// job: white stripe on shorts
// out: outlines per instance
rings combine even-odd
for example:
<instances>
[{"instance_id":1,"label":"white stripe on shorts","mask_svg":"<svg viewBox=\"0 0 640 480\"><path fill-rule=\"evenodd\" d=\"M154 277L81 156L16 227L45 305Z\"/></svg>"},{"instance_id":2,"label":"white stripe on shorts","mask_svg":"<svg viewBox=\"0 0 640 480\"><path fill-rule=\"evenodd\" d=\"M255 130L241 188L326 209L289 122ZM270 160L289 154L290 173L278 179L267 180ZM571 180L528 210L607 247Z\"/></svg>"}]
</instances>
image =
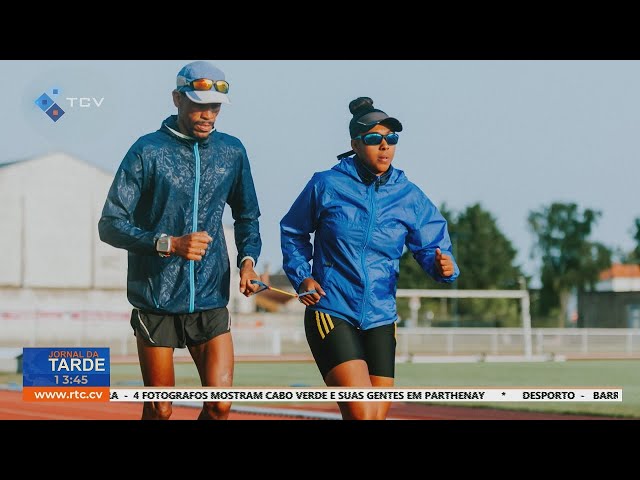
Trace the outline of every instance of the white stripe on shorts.
<instances>
[{"instance_id":1,"label":"white stripe on shorts","mask_svg":"<svg viewBox=\"0 0 640 480\"><path fill-rule=\"evenodd\" d=\"M144 328L145 331L148 336L149 340L154 344L156 343L152 338L146 326L141 319L140 314L140 310L138 309L136 309L140 325Z\"/></svg>"}]
</instances>

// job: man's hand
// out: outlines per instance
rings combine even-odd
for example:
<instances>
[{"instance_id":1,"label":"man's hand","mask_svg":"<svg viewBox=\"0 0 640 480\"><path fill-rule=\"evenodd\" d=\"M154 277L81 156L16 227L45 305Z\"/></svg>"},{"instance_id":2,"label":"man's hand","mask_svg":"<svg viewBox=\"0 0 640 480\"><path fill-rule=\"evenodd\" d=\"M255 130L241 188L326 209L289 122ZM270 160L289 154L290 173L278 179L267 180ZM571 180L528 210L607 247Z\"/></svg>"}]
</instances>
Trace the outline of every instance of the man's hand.
<instances>
[{"instance_id":1,"label":"man's hand","mask_svg":"<svg viewBox=\"0 0 640 480\"><path fill-rule=\"evenodd\" d=\"M253 261L249 259L245 259L241 266L240 273L240 292L246 296L249 297L256 291L260 288L257 284L252 284L251 280L255 279L258 280L260 279L254 269Z\"/></svg>"},{"instance_id":2,"label":"man's hand","mask_svg":"<svg viewBox=\"0 0 640 480\"><path fill-rule=\"evenodd\" d=\"M171 254L174 254L189 260L201 261L213 239L208 234L205 230L201 232L197 232L180 237L171 237Z\"/></svg>"},{"instance_id":3,"label":"man's hand","mask_svg":"<svg viewBox=\"0 0 640 480\"><path fill-rule=\"evenodd\" d=\"M319 283L315 281L312 277L307 277L301 284L298 293L300 294L315 289L317 293L310 294L303 297L299 298L299 301L308 307L314 305L320 301L321 296L327 296Z\"/></svg>"},{"instance_id":4,"label":"man's hand","mask_svg":"<svg viewBox=\"0 0 640 480\"><path fill-rule=\"evenodd\" d=\"M440 248L437 248L435 258L435 266L438 273L443 277L451 277L454 273L454 266L450 256L446 254L442 254Z\"/></svg>"}]
</instances>

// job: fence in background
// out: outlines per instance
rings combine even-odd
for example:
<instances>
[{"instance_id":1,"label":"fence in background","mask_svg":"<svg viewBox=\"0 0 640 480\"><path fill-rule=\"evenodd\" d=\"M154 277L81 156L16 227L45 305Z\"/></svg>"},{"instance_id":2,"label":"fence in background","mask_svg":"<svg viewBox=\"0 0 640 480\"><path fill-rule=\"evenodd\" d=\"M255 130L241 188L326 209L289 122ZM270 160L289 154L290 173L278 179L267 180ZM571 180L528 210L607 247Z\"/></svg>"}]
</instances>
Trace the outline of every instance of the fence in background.
<instances>
[{"instance_id":1,"label":"fence in background","mask_svg":"<svg viewBox=\"0 0 640 480\"><path fill-rule=\"evenodd\" d=\"M532 329L528 331L521 328L397 328L397 353L400 360L412 360L417 357L440 356L452 357L469 355L488 356L526 356L527 337L530 336L532 356L594 356L631 357L640 355L640 329ZM135 339L129 324L129 313L115 312L26 312L0 313L0 347L69 346L110 346L113 355L136 355ZM283 355L310 355L300 315L248 314L244 315L234 314L233 319L233 336L236 355L278 356ZM187 350L178 350L179 355L188 355Z\"/></svg>"}]
</instances>

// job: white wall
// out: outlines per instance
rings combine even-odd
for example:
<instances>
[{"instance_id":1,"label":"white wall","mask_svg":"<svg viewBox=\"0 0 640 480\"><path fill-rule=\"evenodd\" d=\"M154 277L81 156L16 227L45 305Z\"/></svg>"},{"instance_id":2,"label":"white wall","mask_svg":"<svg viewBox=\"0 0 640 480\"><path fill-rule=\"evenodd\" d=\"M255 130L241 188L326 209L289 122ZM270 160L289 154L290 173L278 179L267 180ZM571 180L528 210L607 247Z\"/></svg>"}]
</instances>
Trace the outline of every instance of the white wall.
<instances>
[{"instance_id":1,"label":"white wall","mask_svg":"<svg viewBox=\"0 0 640 480\"><path fill-rule=\"evenodd\" d=\"M23 208L21 200L17 195L12 195L6 192L1 183L0 184L0 286L20 286L22 281L21 275L22 249L23 244L21 223ZM2 177L2 171L0 168L0 182Z\"/></svg>"},{"instance_id":2,"label":"white wall","mask_svg":"<svg viewBox=\"0 0 640 480\"><path fill-rule=\"evenodd\" d=\"M113 173L106 172L64 153L56 153L0 167L0 289L9 288L10 295L0 295L0 311L5 308L12 295L19 291L11 288L34 289L87 289L91 290L112 289L120 290L119 296L126 299L127 252L100 241L97 226L108 190L113 180ZM232 226L224 229L231 266L230 311L249 312L255 311L255 301L239 293L239 273L235 263L237 254ZM46 308L48 301L37 301L35 308ZM19 295L20 300L24 302L27 297ZM84 308L89 308L83 299ZM69 302L75 303L70 295Z\"/></svg>"},{"instance_id":3,"label":"white wall","mask_svg":"<svg viewBox=\"0 0 640 480\"><path fill-rule=\"evenodd\" d=\"M596 291L612 291L616 292L631 291L640 291L640 278L614 278L604 281L600 281L596 286Z\"/></svg>"},{"instance_id":4,"label":"white wall","mask_svg":"<svg viewBox=\"0 0 640 480\"><path fill-rule=\"evenodd\" d=\"M124 288L126 276L126 252L101 243L97 234L97 224L107 192L112 180L112 175L66 154L56 153L0 168L0 199L2 203L0 210L0 286L17 286L37 288Z\"/></svg>"}]
</instances>

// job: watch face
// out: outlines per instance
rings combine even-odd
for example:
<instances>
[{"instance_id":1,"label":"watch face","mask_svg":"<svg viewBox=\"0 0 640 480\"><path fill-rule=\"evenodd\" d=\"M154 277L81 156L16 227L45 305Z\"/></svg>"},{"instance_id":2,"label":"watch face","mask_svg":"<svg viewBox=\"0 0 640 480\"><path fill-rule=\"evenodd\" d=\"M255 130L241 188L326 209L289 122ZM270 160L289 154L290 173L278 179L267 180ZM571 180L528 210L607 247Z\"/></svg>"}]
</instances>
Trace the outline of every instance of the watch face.
<instances>
[{"instance_id":1,"label":"watch face","mask_svg":"<svg viewBox=\"0 0 640 480\"><path fill-rule=\"evenodd\" d=\"M170 238L171 237L166 236L160 238L157 243L157 249L159 252L163 252L165 253L169 252L170 248L169 246Z\"/></svg>"}]
</instances>

